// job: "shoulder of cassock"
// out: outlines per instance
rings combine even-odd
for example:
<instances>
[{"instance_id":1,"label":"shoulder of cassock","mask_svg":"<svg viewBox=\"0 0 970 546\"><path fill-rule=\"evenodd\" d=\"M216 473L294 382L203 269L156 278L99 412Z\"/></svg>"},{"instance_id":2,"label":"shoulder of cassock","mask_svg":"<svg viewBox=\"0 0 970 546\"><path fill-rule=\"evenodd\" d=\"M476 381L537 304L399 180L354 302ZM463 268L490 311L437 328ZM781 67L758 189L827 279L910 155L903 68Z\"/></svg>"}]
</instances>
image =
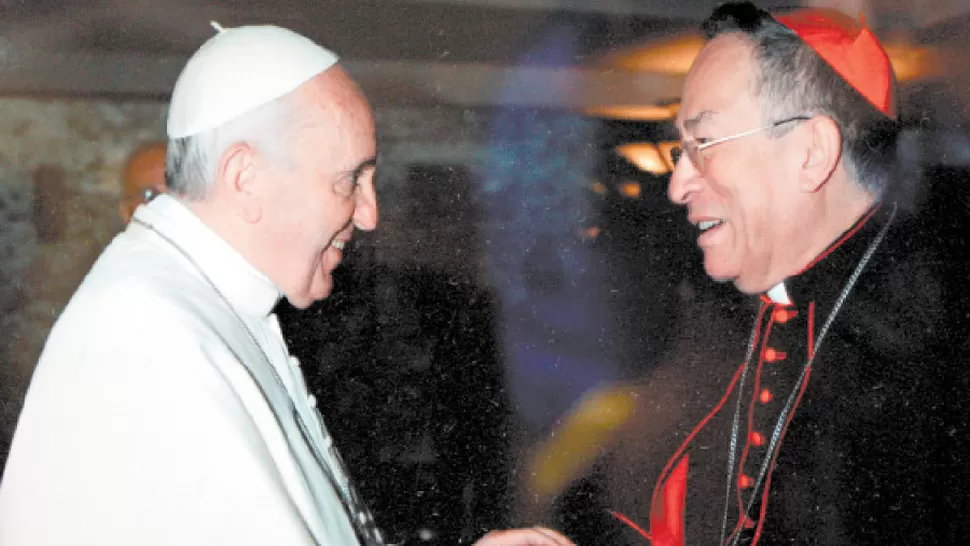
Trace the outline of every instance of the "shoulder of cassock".
<instances>
[{"instance_id":1,"label":"shoulder of cassock","mask_svg":"<svg viewBox=\"0 0 970 546\"><path fill-rule=\"evenodd\" d=\"M195 273L167 249L128 232L117 237L101 256L56 323L32 380L0 494L0 543L98 543L110 536L128 544L309 544L307 530L282 489L277 473L240 399L221 374L228 366L210 365L218 360L231 363L236 358L224 342L192 310L179 305L187 298L215 298Z\"/></svg>"},{"instance_id":2,"label":"shoulder of cassock","mask_svg":"<svg viewBox=\"0 0 970 546\"><path fill-rule=\"evenodd\" d=\"M186 342L183 336L195 337L201 334L198 321L189 309L179 304L183 296L190 298L212 298L211 290L206 290L199 277L183 265L183 259L149 241L126 232L111 243L95 264L74 295L55 326L50 342L67 341L89 345L100 345L107 340L113 343L125 341L125 336L129 336L132 342L140 344L150 341L156 349L164 350L171 345L162 342L175 336Z\"/></svg>"}]
</instances>

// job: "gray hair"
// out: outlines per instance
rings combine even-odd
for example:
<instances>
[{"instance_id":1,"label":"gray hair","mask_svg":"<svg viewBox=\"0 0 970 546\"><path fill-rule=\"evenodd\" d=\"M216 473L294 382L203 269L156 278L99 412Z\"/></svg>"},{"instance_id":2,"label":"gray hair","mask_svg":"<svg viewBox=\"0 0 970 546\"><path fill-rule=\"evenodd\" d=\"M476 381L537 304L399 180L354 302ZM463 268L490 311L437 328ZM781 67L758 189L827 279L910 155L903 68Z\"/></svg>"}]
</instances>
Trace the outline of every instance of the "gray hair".
<instances>
[{"instance_id":1,"label":"gray hair","mask_svg":"<svg viewBox=\"0 0 970 546\"><path fill-rule=\"evenodd\" d=\"M899 184L905 184L913 166L902 163L897 148L902 127L899 122L884 115L848 84L816 53L793 32L776 21L771 15L747 2L725 4L718 8L704 24L703 29L708 39L729 33L744 35L752 44L760 71L752 89L753 95L762 101L762 110L767 122L798 115L826 115L837 123L842 133L843 163L851 178L876 197L901 191ZM791 127L776 128L773 134L778 135L788 131ZM896 82L892 81L894 96Z\"/></svg>"},{"instance_id":2,"label":"gray hair","mask_svg":"<svg viewBox=\"0 0 970 546\"><path fill-rule=\"evenodd\" d=\"M287 146L289 139L300 124L295 101L289 94L265 104L215 128L187 137L169 140L166 159L166 184L172 193L189 200L201 200L207 197L214 181L222 155L234 144L245 143L271 157L275 162L288 162Z\"/></svg>"}]
</instances>

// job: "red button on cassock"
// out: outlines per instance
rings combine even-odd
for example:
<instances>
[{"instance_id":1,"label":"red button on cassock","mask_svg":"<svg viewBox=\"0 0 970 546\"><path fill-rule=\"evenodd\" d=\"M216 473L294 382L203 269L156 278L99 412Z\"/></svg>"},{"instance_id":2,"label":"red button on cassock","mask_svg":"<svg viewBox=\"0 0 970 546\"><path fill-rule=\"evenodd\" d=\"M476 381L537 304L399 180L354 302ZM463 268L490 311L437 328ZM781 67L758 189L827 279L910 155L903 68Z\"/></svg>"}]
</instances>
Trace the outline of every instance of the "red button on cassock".
<instances>
[{"instance_id":1,"label":"red button on cassock","mask_svg":"<svg viewBox=\"0 0 970 546\"><path fill-rule=\"evenodd\" d=\"M767 348L764 352L764 359L769 362L774 362L786 359L786 353L772 348Z\"/></svg>"},{"instance_id":2,"label":"red button on cassock","mask_svg":"<svg viewBox=\"0 0 970 546\"><path fill-rule=\"evenodd\" d=\"M759 399L762 404L766 404L770 403L773 399L773 394L767 389L763 389L759 395Z\"/></svg>"},{"instance_id":3,"label":"red button on cassock","mask_svg":"<svg viewBox=\"0 0 970 546\"><path fill-rule=\"evenodd\" d=\"M758 432L752 432L749 436L750 441L752 445L759 447L765 445L765 439L764 435L763 435Z\"/></svg>"}]
</instances>

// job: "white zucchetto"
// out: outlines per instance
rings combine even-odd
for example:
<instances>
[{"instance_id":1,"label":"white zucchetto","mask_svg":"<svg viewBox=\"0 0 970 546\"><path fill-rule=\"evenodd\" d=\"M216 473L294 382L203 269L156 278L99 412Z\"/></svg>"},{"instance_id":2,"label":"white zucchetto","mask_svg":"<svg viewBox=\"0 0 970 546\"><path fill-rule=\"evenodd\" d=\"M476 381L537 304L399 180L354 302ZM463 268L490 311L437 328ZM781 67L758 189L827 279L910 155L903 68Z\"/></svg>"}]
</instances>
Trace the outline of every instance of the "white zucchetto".
<instances>
[{"instance_id":1,"label":"white zucchetto","mask_svg":"<svg viewBox=\"0 0 970 546\"><path fill-rule=\"evenodd\" d=\"M327 70L338 62L337 55L291 30L269 25L247 26L224 29L217 24L212 24L219 32L203 44L184 67L174 87L168 112L167 131L169 138L184 138L215 128L292 91L318 74Z\"/></svg>"}]
</instances>

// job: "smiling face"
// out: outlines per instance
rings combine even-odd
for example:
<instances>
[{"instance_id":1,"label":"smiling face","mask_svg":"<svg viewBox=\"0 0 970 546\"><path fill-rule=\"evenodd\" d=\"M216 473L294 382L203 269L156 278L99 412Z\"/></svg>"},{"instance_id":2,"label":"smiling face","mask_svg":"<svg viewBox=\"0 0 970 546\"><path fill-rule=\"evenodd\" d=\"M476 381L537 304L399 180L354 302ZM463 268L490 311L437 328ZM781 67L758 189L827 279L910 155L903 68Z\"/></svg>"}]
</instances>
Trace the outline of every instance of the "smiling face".
<instances>
[{"instance_id":1,"label":"smiling face","mask_svg":"<svg viewBox=\"0 0 970 546\"><path fill-rule=\"evenodd\" d=\"M374 182L376 146L374 120L369 106L357 87L341 68L335 67L311 80L297 91L297 112L303 125L287 143L284 161L261 163L263 182L260 186L260 216L262 256L260 269L272 279L295 307L304 308L330 294L333 283L332 272L341 263L343 246L351 239L354 228L372 230L377 226L378 214Z\"/></svg>"},{"instance_id":2,"label":"smiling face","mask_svg":"<svg viewBox=\"0 0 970 546\"><path fill-rule=\"evenodd\" d=\"M673 202L687 207L689 221L699 228L698 244L704 252L704 263L707 273L716 280L734 282L738 289L747 293L763 292L784 279L792 267L790 249L798 248L806 226L800 228L799 205L804 196L798 189L796 178L798 159L788 136L772 137L770 131L758 131L744 137L720 143L700 152L704 157L703 173L685 156L678 162L671 179L668 195ZM700 52L686 80L677 125L684 139L703 143L759 128L778 120L764 119L763 110L752 93L758 72L750 43L739 36L728 34L715 38Z\"/></svg>"}]
</instances>

